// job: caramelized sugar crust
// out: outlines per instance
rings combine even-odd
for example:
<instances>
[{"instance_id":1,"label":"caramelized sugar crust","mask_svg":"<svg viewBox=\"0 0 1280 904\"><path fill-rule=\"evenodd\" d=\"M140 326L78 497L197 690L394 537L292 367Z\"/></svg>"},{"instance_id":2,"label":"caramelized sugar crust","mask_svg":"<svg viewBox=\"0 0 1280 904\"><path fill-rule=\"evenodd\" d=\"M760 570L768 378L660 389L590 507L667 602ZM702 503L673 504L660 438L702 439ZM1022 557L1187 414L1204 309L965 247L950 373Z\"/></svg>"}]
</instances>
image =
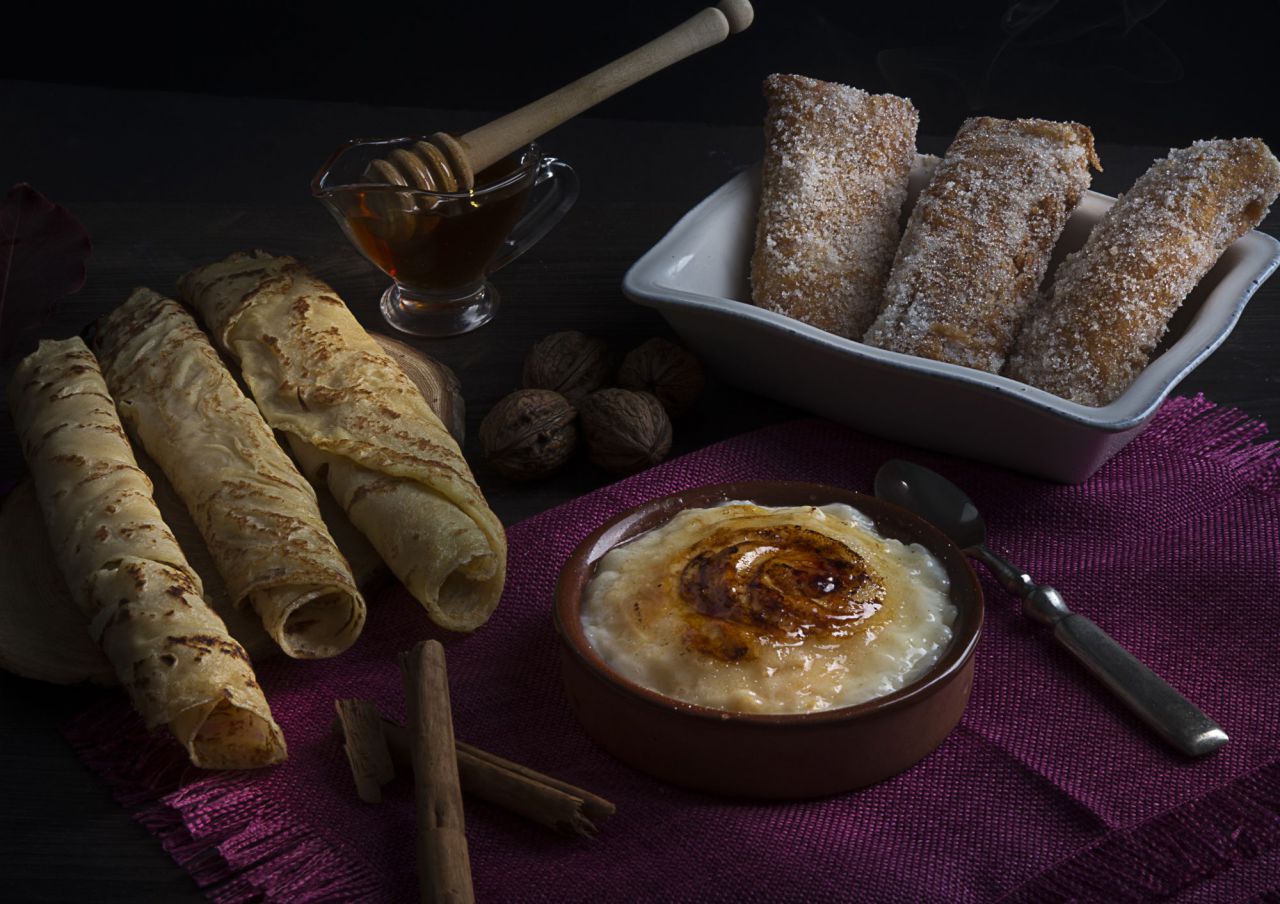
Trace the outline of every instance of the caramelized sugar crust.
<instances>
[{"instance_id":1,"label":"caramelized sugar crust","mask_svg":"<svg viewBox=\"0 0 1280 904\"><path fill-rule=\"evenodd\" d=\"M692 649L728 662L758 655L756 644L761 638L776 642L823 635L842 637L857 632L884 606L886 594L884 581L858 552L831 537L799 526L784 525L718 531L697 544L679 579L679 596L689 628L683 642Z\"/></svg>"}]
</instances>

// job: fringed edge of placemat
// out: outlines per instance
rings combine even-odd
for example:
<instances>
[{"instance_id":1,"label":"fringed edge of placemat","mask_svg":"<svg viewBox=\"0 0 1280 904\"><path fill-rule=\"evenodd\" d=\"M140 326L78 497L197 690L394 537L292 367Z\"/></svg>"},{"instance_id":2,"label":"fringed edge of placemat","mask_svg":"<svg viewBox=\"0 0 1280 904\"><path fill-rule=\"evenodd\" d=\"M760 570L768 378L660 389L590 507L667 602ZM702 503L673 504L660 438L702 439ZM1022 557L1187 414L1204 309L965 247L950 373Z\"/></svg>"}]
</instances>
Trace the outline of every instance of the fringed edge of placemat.
<instances>
[{"instance_id":1,"label":"fringed edge of placemat","mask_svg":"<svg viewBox=\"0 0 1280 904\"><path fill-rule=\"evenodd\" d=\"M1280 440L1267 439L1268 429L1266 423L1240 410L1212 402L1201 393L1193 397L1175 397L1168 400L1159 411L1144 434L1146 438L1187 451L1211 461L1239 470L1242 477L1264 492L1280 492Z\"/></svg>"},{"instance_id":2,"label":"fringed edge of placemat","mask_svg":"<svg viewBox=\"0 0 1280 904\"><path fill-rule=\"evenodd\" d=\"M1280 847L1280 762L1272 762L1257 769L1179 809L1153 818L1131 830L1116 832L1046 870L999 900L1006 902L1117 902L1158 900L1182 892L1218 876L1230 868Z\"/></svg>"},{"instance_id":3,"label":"fringed edge of placemat","mask_svg":"<svg viewBox=\"0 0 1280 904\"><path fill-rule=\"evenodd\" d=\"M88 767L108 782L120 804L160 841L165 851L192 877L208 899L223 904L241 904L264 899L296 902L359 901L385 896L385 887L371 872L310 828L285 802L270 798L252 784L263 776L257 771L209 773L191 766L183 749L162 731L148 731L128 706L113 705L80 714L62 727L62 732Z\"/></svg>"}]
</instances>

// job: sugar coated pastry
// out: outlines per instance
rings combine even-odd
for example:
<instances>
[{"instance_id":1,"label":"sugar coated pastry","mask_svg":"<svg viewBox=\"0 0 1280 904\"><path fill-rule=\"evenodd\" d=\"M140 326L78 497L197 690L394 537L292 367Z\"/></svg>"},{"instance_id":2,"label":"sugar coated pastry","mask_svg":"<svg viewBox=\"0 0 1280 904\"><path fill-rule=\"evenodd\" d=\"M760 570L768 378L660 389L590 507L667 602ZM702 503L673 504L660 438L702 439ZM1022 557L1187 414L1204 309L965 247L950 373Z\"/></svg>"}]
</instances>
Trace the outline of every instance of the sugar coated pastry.
<instances>
[{"instance_id":1,"label":"sugar coated pastry","mask_svg":"<svg viewBox=\"0 0 1280 904\"><path fill-rule=\"evenodd\" d=\"M1047 268L1051 252L1069 215L1089 186L1089 166L1099 167L1090 130L1083 125L1033 119L1005 120L983 117L966 120L912 211L886 287L885 307L863 339L870 345L998 373L1012 347L1016 332Z\"/></svg>"},{"instance_id":2,"label":"sugar coated pastry","mask_svg":"<svg viewBox=\"0 0 1280 904\"><path fill-rule=\"evenodd\" d=\"M1260 139L1199 141L1156 162L1103 217L1080 250L1067 257L1055 273L1053 285L1030 313L1006 370L1009 376L1065 398L1091 406L1106 405L1123 393L1143 369L1175 310L1231 243L1259 223L1280 191L1280 164Z\"/></svg>"},{"instance_id":3,"label":"sugar coated pastry","mask_svg":"<svg viewBox=\"0 0 1280 904\"><path fill-rule=\"evenodd\" d=\"M89 621L89 633L102 648L136 709L150 727L165 725L187 750L193 765L211 768L246 768L277 763L286 757L285 743L244 651L202 597L202 585L155 505L151 482L138 466L94 355L78 337L62 341L46 341L18 366L8 390L14 420L32 476L53 551L72 597Z\"/></svg>"},{"instance_id":4,"label":"sugar coated pastry","mask_svg":"<svg viewBox=\"0 0 1280 904\"><path fill-rule=\"evenodd\" d=\"M858 338L876 316L899 236L899 219L914 158L918 113L909 100L890 95L872 95L858 89L795 75L771 75L763 83L767 106L762 190L751 270L752 298L757 305L845 337Z\"/></svg>"}]
</instances>

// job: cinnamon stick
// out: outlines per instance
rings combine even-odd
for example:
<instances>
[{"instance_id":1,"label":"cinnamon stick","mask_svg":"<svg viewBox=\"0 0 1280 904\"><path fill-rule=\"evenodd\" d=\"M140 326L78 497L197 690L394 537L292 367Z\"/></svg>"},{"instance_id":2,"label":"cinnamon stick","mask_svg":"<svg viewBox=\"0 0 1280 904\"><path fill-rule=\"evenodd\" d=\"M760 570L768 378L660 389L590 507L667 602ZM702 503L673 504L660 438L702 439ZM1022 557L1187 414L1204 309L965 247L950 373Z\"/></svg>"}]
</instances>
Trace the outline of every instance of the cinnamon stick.
<instances>
[{"instance_id":1,"label":"cinnamon stick","mask_svg":"<svg viewBox=\"0 0 1280 904\"><path fill-rule=\"evenodd\" d=\"M583 814L588 817L598 819L607 818L616 812L616 806L608 800L579 787L560 780L461 741L455 741L460 765L466 760L470 771L494 772L508 772L580 801ZM588 823L593 834L595 827ZM464 790L468 786L464 778Z\"/></svg>"},{"instance_id":2,"label":"cinnamon stick","mask_svg":"<svg viewBox=\"0 0 1280 904\"><path fill-rule=\"evenodd\" d=\"M380 803L382 799L381 788L394 777L395 771L388 748L381 717L376 707L371 701L360 699L339 699L334 703L344 740L344 746L360 800L372 803Z\"/></svg>"},{"instance_id":3,"label":"cinnamon stick","mask_svg":"<svg viewBox=\"0 0 1280 904\"><path fill-rule=\"evenodd\" d=\"M596 828L589 816L606 817L616 810L610 802L584 790L541 774L461 742L456 742L456 752L462 785L467 792L550 828L589 837L595 836ZM393 723L384 722L384 730L393 759L405 755L409 736L405 729Z\"/></svg>"},{"instance_id":4,"label":"cinnamon stick","mask_svg":"<svg viewBox=\"0 0 1280 904\"><path fill-rule=\"evenodd\" d=\"M593 837L597 829L592 820L606 818L616 812L615 806L609 801L584 789L554 778L461 741L455 741L461 786L463 791L555 830ZM393 761L404 768L411 765L411 743L409 730L385 718L381 726Z\"/></svg>"},{"instance_id":5,"label":"cinnamon stick","mask_svg":"<svg viewBox=\"0 0 1280 904\"><path fill-rule=\"evenodd\" d=\"M425 904L475 902L464 825L464 819L443 647L437 640L422 641L398 657L405 689L417 812L417 845L421 901Z\"/></svg>"}]
</instances>

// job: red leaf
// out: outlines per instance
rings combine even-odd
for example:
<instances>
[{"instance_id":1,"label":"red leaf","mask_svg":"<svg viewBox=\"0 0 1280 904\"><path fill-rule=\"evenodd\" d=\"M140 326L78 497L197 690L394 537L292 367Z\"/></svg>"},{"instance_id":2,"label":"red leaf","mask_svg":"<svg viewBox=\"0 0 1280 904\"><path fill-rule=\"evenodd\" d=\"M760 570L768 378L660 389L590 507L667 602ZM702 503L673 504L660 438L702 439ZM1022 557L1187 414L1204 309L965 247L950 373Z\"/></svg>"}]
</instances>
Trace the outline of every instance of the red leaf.
<instances>
[{"instance_id":1,"label":"red leaf","mask_svg":"<svg viewBox=\"0 0 1280 904\"><path fill-rule=\"evenodd\" d=\"M87 261L92 247L88 233L77 219L63 207L51 202L25 183L18 183L11 188L0 207L0 359L7 357L21 333L43 322L50 316L57 301L79 290L85 282Z\"/></svg>"}]
</instances>

